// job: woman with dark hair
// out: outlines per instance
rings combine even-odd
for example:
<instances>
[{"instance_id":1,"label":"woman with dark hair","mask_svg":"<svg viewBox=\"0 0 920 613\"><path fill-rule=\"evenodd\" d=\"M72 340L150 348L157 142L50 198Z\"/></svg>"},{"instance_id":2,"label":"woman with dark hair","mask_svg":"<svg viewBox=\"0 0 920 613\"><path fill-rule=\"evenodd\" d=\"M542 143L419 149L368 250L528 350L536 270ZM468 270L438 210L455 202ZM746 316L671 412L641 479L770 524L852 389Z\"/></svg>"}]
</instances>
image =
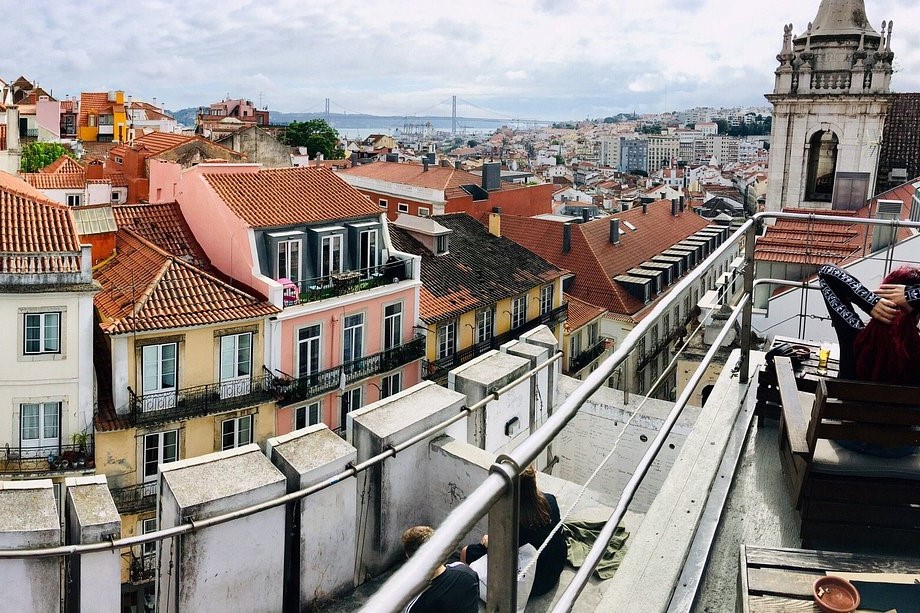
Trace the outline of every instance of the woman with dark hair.
<instances>
[{"instance_id":1,"label":"woman with dark hair","mask_svg":"<svg viewBox=\"0 0 920 613\"><path fill-rule=\"evenodd\" d=\"M536 479L536 471L531 464L520 475L520 497L518 545L530 544L538 551L555 527L559 524L561 515L555 496L538 490ZM556 586L565 563L567 552L565 540L561 530L557 530L537 559L534 581L530 596L538 596L546 593ZM488 535L484 535L481 544L468 545L461 550L461 561L469 564L487 553Z\"/></svg>"},{"instance_id":2,"label":"woman with dark hair","mask_svg":"<svg viewBox=\"0 0 920 613\"><path fill-rule=\"evenodd\" d=\"M840 344L840 378L898 385L920 385L920 331L917 326L920 315L920 268L901 267L887 275L877 293L868 289L850 274L835 266L825 265L818 272L819 285ZM906 455L915 451L914 447L891 448L874 445L862 445L857 448L850 441L837 441L843 446L861 452L890 457ZM865 325L854 309L854 305L871 316L869 323Z\"/></svg>"}]
</instances>

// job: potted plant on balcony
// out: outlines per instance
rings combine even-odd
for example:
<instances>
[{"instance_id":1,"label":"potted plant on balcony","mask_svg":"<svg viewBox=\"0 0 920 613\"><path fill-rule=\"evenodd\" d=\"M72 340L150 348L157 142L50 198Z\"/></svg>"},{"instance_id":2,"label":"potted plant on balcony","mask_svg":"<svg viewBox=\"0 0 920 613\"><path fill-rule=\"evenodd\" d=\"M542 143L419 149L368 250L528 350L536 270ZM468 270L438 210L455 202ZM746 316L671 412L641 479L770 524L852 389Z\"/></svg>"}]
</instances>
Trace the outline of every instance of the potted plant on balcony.
<instances>
[{"instance_id":1,"label":"potted plant on balcony","mask_svg":"<svg viewBox=\"0 0 920 613\"><path fill-rule=\"evenodd\" d=\"M77 448L73 464L76 467L82 467L86 464L87 458L87 447L90 435L87 431L76 432L71 435L73 446Z\"/></svg>"}]
</instances>

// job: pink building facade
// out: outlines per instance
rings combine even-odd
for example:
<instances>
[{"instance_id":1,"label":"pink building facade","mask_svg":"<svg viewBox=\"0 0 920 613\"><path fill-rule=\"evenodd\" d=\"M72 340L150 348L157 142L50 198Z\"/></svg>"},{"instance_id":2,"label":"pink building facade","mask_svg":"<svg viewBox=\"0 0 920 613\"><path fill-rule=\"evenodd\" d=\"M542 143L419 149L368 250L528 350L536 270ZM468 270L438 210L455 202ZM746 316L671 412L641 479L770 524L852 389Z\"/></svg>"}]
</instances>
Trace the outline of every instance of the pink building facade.
<instances>
[{"instance_id":1,"label":"pink building facade","mask_svg":"<svg viewBox=\"0 0 920 613\"><path fill-rule=\"evenodd\" d=\"M425 338L415 336L418 309L420 257L396 251L390 240L385 217L373 203L325 168L264 169L254 164L204 163L179 172L172 163L158 162L150 167L150 192L164 198L175 197L186 220L213 265L234 282L263 295L283 310L266 323L265 368L275 376L279 394L276 429L278 435L322 421L335 430L345 427L347 413L419 383Z\"/></svg>"}]
</instances>

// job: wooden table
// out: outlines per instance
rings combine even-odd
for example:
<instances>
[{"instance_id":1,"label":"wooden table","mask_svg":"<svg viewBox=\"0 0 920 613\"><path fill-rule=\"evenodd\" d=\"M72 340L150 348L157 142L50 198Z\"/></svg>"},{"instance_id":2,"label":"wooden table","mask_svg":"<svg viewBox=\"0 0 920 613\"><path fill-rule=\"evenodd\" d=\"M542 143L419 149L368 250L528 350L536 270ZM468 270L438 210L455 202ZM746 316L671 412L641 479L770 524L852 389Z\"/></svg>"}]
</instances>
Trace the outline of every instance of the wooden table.
<instances>
[{"instance_id":1,"label":"wooden table","mask_svg":"<svg viewBox=\"0 0 920 613\"><path fill-rule=\"evenodd\" d=\"M796 371L796 380L798 389L805 392L814 393L818 380L822 377L836 377L839 367L839 362L836 358L837 353L832 351L833 358L829 359L825 373L818 373L818 351L821 345L813 341L805 341L789 337L777 336L770 348L781 343L807 346L811 351L809 358L803 362L802 367ZM764 418L779 419L781 412L781 406L775 371L768 363L759 371L755 411L759 424Z\"/></svg>"},{"instance_id":2,"label":"wooden table","mask_svg":"<svg viewBox=\"0 0 920 613\"><path fill-rule=\"evenodd\" d=\"M742 545L740 554L738 610L747 613L778 612L783 611L804 612L819 611L813 600L813 581L828 571L853 572L920 573L920 559L903 559L836 552L790 549L776 549Z\"/></svg>"}]
</instances>

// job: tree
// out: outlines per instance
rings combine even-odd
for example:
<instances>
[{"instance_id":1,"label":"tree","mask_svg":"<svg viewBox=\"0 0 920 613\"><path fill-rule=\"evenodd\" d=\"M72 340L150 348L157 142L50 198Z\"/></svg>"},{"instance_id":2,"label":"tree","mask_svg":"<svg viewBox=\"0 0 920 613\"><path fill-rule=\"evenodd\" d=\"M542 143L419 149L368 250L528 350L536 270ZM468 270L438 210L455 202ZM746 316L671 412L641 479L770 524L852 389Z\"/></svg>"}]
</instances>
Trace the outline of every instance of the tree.
<instances>
[{"instance_id":1,"label":"tree","mask_svg":"<svg viewBox=\"0 0 920 613\"><path fill-rule=\"evenodd\" d=\"M41 142L23 143L21 150L21 171L25 173L30 173L35 172L55 161L62 156L67 155L74 157L70 150L59 143Z\"/></svg>"},{"instance_id":2,"label":"tree","mask_svg":"<svg viewBox=\"0 0 920 613\"><path fill-rule=\"evenodd\" d=\"M564 165L565 163L563 156L559 155L555 155L556 160L556 164L559 165Z\"/></svg>"},{"instance_id":3,"label":"tree","mask_svg":"<svg viewBox=\"0 0 920 613\"><path fill-rule=\"evenodd\" d=\"M467 146L470 148L478 147L479 143L476 139L471 139L467 141Z\"/></svg>"},{"instance_id":4,"label":"tree","mask_svg":"<svg viewBox=\"0 0 920 613\"><path fill-rule=\"evenodd\" d=\"M303 122L294 121L287 126L284 133L283 142L288 145L298 147L306 147L309 153L314 155L321 154L327 159L344 159L344 150L338 147L339 135L324 119L314 119Z\"/></svg>"}]
</instances>

